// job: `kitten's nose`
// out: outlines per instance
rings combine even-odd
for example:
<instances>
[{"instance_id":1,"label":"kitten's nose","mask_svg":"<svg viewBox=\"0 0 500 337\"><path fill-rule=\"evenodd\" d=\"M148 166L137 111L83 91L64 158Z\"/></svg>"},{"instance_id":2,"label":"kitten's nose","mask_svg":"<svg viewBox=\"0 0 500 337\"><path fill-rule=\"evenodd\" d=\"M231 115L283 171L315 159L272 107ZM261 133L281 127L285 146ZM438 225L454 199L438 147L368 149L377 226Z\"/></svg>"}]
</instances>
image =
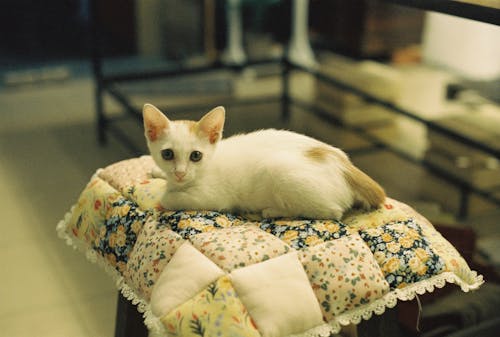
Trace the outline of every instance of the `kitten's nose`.
<instances>
[{"instance_id":1,"label":"kitten's nose","mask_svg":"<svg viewBox=\"0 0 500 337\"><path fill-rule=\"evenodd\" d=\"M183 177L185 177L186 173L187 172L177 171L174 173L178 180L182 180Z\"/></svg>"}]
</instances>

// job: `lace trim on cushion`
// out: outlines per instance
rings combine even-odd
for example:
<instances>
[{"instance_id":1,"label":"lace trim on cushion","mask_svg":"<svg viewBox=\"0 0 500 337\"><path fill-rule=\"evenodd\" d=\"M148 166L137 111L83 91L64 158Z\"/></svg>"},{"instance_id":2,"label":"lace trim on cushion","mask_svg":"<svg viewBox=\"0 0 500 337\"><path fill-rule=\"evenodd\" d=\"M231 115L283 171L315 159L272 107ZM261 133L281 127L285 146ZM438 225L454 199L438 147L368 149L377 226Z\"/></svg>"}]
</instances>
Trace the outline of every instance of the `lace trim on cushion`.
<instances>
[{"instance_id":1,"label":"lace trim on cushion","mask_svg":"<svg viewBox=\"0 0 500 337\"><path fill-rule=\"evenodd\" d=\"M166 332L164 327L159 318L152 313L149 303L137 294L135 292L131 287L127 285L124 279L117 270L110 265L105 258L100 255L94 250L90 248L86 243L77 239L75 241L67 232L67 227L75 207L74 205L70 211L65 215L64 219L59 222L56 228L58 235L61 239L65 240L66 244L82 252L90 262L97 264L109 274L115 282L118 289L124 297L135 305L137 305L137 310L143 314L144 322L148 329L155 334L165 335Z\"/></svg>"},{"instance_id":2,"label":"lace trim on cushion","mask_svg":"<svg viewBox=\"0 0 500 337\"><path fill-rule=\"evenodd\" d=\"M402 289L394 289L379 299L355 309L352 309L345 313L336 316L333 320L328 323L311 329L301 334L295 334L288 337L327 337L331 334L335 334L340 332L342 327L352 324L358 325L362 319L367 320L371 318L373 314L381 315L385 312L386 308L391 308L395 307L398 301L408 301L414 299L416 295L420 295L433 292L437 288L442 288L448 283L454 283L461 287L462 291L466 292L477 289L484 281L482 275L477 275L476 271L472 271L475 282L469 285L452 272L445 272L414 284L409 285Z\"/></svg>"}]
</instances>

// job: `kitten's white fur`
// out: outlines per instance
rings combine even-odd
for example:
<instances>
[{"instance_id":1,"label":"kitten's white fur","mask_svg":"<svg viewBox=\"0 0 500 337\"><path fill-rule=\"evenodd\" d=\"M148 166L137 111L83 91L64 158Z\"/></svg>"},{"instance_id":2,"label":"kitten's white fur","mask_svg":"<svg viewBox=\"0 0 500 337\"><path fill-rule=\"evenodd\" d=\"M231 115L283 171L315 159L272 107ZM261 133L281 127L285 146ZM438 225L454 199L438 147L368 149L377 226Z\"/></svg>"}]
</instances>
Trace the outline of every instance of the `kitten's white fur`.
<instances>
[{"instance_id":1,"label":"kitten's white fur","mask_svg":"<svg viewBox=\"0 0 500 337\"><path fill-rule=\"evenodd\" d=\"M385 200L384 191L379 185L353 165L343 151L309 137L289 131L270 129L234 136L221 140L225 116L225 109L218 106L197 122L185 121L171 121L151 104L145 104L143 111L145 134L151 155L167 179L167 189L162 202L163 208L171 210L215 210L248 213L258 213L265 217L301 217L321 219L340 219L345 211L356 203L365 208L377 207ZM174 150L174 160L163 160L161 152L166 149ZM192 151L199 151L204 155L199 162L190 161Z\"/></svg>"}]
</instances>

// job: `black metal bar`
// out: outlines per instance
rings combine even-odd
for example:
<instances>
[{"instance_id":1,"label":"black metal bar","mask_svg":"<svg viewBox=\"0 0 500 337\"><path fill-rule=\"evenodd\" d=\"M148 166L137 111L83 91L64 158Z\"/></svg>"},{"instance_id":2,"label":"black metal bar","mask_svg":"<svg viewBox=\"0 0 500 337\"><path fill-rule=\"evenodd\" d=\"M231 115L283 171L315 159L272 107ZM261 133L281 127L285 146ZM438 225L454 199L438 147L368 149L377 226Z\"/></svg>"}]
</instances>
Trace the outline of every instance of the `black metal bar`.
<instances>
[{"instance_id":1,"label":"black metal bar","mask_svg":"<svg viewBox=\"0 0 500 337\"><path fill-rule=\"evenodd\" d=\"M271 58L273 59L250 60L242 66L240 65L226 65L220 62L216 62L206 65L193 67L191 66L184 66L180 64L175 65L162 69L148 71L120 73L116 74L108 74L103 76L103 81L107 83L113 83L134 81L158 79L164 79L170 77L192 75L223 70L240 71L247 67L249 67L280 62L279 59Z\"/></svg>"},{"instance_id":2,"label":"black metal bar","mask_svg":"<svg viewBox=\"0 0 500 337\"><path fill-rule=\"evenodd\" d=\"M115 330L115 337L148 337L148 331L145 325L144 325L142 316L137 310L135 306L129 301L122 296L124 295L118 294Z\"/></svg>"},{"instance_id":3,"label":"black metal bar","mask_svg":"<svg viewBox=\"0 0 500 337\"><path fill-rule=\"evenodd\" d=\"M282 87L281 104L282 108L281 117L283 122L287 123L290 119L290 78L291 66L290 62L287 57L284 57L282 61L282 71L281 75L282 81Z\"/></svg>"},{"instance_id":4,"label":"black metal bar","mask_svg":"<svg viewBox=\"0 0 500 337\"><path fill-rule=\"evenodd\" d=\"M275 103L280 102L280 98L275 96L270 96L268 97L263 97L243 99L233 98L222 101L218 101L217 105L232 106L244 106L260 104L264 104ZM182 113L181 112L197 110L201 110L211 107L206 104L201 104L185 106L174 107L176 112ZM173 108L171 105L169 108Z\"/></svg>"},{"instance_id":5,"label":"black metal bar","mask_svg":"<svg viewBox=\"0 0 500 337\"><path fill-rule=\"evenodd\" d=\"M123 94L115 87L111 85L106 85L105 89L110 95L113 98L119 103L124 106L126 112L131 116L142 122L141 110L134 107L127 97Z\"/></svg>"},{"instance_id":6,"label":"black metal bar","mask_svg":"<svg viewBox=\"0 0 500 337\"><path fill-rule=\"evenodd\" d=\"M367 102L376 104L384 107L399 114L410 118L424 124L431 129L445 135L453 138L467 145L472 146L479 150L483 151L495 157L500 158L500 149L493 148L486 144L468 137L464 135L440 125L436 122L430 121L409 111L399 107L393 103L376 97L350 85L332 78L329 76L320 72L294 64L294 68L300 69L300 70L311 74L320 80L346 91L348 91L362 98Z\"/></svg>"},{"instance_id":7,"label":"black metal bar","mask_svg":"<svg viewBox=\"0 0 500 337\"><path fill-rule=\"evenodd\" d=\"M100 27L99 16L97 6L97 0L90 0L90 19L91 17L90 26L91 59L94 79L94 88L95 104L97 124L97 129L98 141L100 145L105 145L107 141L106 132L107 120L104 112L103 91L103 77L102 66L101 43L99 31L100 31Z\"/></svg>"},{"instance_id":8,"label":"black metal bar","mask_svg":"<svg viewBox=\"0 0 500 337\"><path fill-rule=\"evenodd\" d=\"M467 185L462 185L460 188L460 199L458 213L458 218L461 219L466 219L469 209L470 190Z\"/></svg>"},{"instance_id":9,"label":"black metal bar","mask_svg":"<svg viewBox=\"0 0 500 337\"><path fill-rule=\"evenodd\" d=\"M118 103L124 106L125 110L128 114L141 121L142 121L141 110L133 106L125 94L120 91L117 87L109 85L104 90L108 92ZM217 103L220 105L232 105L241 106L259 104L264 104L277 102L281 99L273 95L267 97L263 97L244 99L231 98ZM176 112L182 112L203 109L207 107L206 103L202 104L196 104L177 106L179 107L171 106L167 107L170 109L175 108Z\"/></svg>"},{"instance_id":10,"label":"black metal bar","mask_svg":"<svg viewBox=\"0 0 500 337\"><path fill-rule=\"evenodd\" d=\"M120 127L115 124L110 123L110 124L107 131L113 134L114 137L126 148L127 148L132 156L140 156L145 154L143 150L133 142L130 138Z\"/></svg>"},{"instance_id":11,"label":"black metal bar","mask_svg":"<svg viewBox=\"0 0 500 337\"><path fill-rule=\"evenodd\" d=\"M483 3L484 4L474 4L457 1L441 0L383 0L386 2L426 10L452 15L459 17L466 18L496 25L500 25L500 6L497 2L497 7L489 7Z\"/></svg>"}]
</instances>

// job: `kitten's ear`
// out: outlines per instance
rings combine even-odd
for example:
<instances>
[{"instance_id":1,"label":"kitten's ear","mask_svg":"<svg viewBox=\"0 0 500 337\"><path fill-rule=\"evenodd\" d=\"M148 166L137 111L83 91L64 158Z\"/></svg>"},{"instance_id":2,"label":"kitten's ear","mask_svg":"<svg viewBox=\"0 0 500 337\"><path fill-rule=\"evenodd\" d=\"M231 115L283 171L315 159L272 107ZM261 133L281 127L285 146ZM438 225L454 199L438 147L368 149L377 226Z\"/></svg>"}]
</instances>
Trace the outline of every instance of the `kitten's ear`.
<instances>
[{"instance_id":1,"label":"kitten's ear","mask_svg":"<svg viewBox=\"0 0 500 337\"><path fill-rule=\"evenodd\" d=\"M151 104L145 104L143 108L143 118L145 133L145 135L148 140L153 142L157 140L161 134L163 130L168 129L170 121L161 111Z\"/></svg>"},{"instance_id":2,"label":"kitten's ear","mask_svg":"<svg viewBox=\"0 0 500 337\"><path fill-rule=\"evenodd\" d=\"M223 106L218 106L206 114L197 124L198 128L197 127L198 132L203 136L207 137L210 143L213 144L222 138L222 134L224 125L225 117L225 110Z\"/></svg>"}]
</instances>

